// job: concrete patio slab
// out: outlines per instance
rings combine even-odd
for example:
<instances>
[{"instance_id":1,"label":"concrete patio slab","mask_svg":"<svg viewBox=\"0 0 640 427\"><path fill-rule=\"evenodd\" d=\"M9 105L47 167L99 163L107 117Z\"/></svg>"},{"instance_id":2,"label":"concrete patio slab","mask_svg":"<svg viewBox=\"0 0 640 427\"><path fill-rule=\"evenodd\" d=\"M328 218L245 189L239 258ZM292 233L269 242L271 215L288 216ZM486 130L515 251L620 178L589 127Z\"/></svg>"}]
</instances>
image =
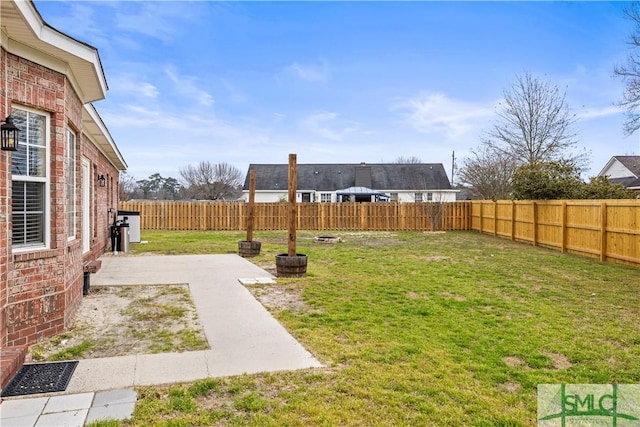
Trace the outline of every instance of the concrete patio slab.
<instances>
[{"instance_id":1,"label":"concrete patio slab","mask_svg":"<svg viewBox=\"0 0 640 427\"><path fill-rule=\"evenodd\" d=\"M109 390L113 389L131 387L135 382L135 374L137 362L137 355L129 355L129 356L89 359L80 360L64 393L78 393L90 391Z\"/></svg>"},{"instance_id":2,"label":"concrete patio slab","mask_svg":"<svg viewBox=\"0 0 640 427\"><path fill-rule=\"evenodd\" d=\"M136 398L134 386L153 385L186 382L212 377L313 368L322 366L253 296L240 281L250 284L275 282L272 275L237 255L186 255L182 256L103 256L102 268L92 276L92 286L188 284L198 315L211 349L202 351L138 355L80 360L65 391L46 397L27 396L11 398L0 403L0 422L1 426L78 425L104 418L126 419L132 416Z\"/></svg>"},{"instance_id":3,"label":"concrete patio slab","mask_svg":"<svg viewBox=\"0 0 640 427\"><path fill-rule=\"evenodd\" d=\"M139 256L107 256L102 259L102 269L92 277L92 286L188 284L198 315L211 349L203 351L178 353L166 353L136 356L135 361L118 358L94 359L100 361L84 365L82 360L75 371L84 377L84 381L72 378L69 388L75 392L86 390L102 390L130 385L155 385L179 382L187 382L209 377L312 368L322 366L253 296L240 282L239 278L250 278L256 283L266 283L275 282L272 275L237 254L217 255ZM123 375L114 374L113 363L123 369ZM110 362L112 367L99 374L99 366L107 366ZM100 386L110 383L111 387ZM102 378L105 374L112 378Z\"/></svg>"}]
</instances>

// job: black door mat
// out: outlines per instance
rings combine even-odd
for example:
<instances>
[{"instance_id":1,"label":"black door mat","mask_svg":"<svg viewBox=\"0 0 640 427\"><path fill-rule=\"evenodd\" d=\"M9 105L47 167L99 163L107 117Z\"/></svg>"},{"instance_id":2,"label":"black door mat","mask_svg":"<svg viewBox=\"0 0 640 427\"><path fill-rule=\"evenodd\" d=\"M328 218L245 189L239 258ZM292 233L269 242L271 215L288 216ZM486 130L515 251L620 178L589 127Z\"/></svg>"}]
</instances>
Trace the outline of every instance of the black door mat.
<instances>
[{"instance_id":1,"label":"black door mat","mask_svg":"<svg viewBox=\"0 0 640 427\"><path fill-rule=\"evenodd\" d=\"M67 361L63 362L32 364L23 365L19 371L2 391L0 397L17 396L64 391L65 390L79 361Z\"/></svg>"}]
</instances>

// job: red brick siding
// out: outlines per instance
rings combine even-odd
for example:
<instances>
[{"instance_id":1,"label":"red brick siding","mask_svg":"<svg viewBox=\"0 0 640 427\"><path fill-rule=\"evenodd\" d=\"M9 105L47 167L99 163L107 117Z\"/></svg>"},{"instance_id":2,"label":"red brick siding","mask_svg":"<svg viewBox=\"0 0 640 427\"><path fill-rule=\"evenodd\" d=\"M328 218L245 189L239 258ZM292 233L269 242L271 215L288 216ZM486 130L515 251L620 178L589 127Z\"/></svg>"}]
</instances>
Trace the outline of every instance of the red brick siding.
<instances>
[{"instance_id":1,"label":"red brick siding","mask_svg":"<svg viewBox=\"0 0 640 427\"><path fill-rule=\"evenodd\" d=\"M0 346L30 345L41 339L61 332L70 325L82 299L83 277L83 263L96 259L108 246L108 188L99 188L94 171L117 179L118 172L88 138L82 132L82 102L64 75L9 53L1 48L0 74L8 77L0 80L0 115L3 119L11 105L30 107L50 114L50 249L23 253L12 254L11 245L10 152L0 152L0 280ZM76 133L76 190L77 231L75 238L69 239L66 211L67 154L66 133L69 128ZM94 196L91 222L95 226L96 234L91 229L91 250L83 256L82 237L82 156L90 159L90 180ZM117 204L117 189L110 189L111 199Z\"/></svg>"},{"instance_id":2,"label":"red brick siding","mask_svg":"<svg viewBox=\"0 0 640 427\"><path fill-rule=\"evenodd\" d=\"M10 161L11 155L5 151L0 151L0 347L6 347L7 343L6 333L1 333L6 330L4 309L7 304L8 293L8 289L12 284L9 280L9 272L12 267L12 262L10 262L8 241L10 234L10 219L8 210L10 205L8 188L10 168ZM8 112L8 101L7 94L6 79L0 77L0 119L4 119ZM0 49L0 76L5 76L6 71L7 55L4 49Z\"/></svg>"},{"instance_id":3,"label":"red brick siding","mask_svg":"<svg viewBox=\"0 0 640 427\"><path fill-rule=\"evenodd\" d=\"M111 250L109 234L109 226L113 221L115 213L117 209L118 191L117 185L111 185L109 178L113 177L116 184L118 181L118 171L102 154L86 135L82 136L82 155L91 162L90 169L90 179L92 183L92 196L93 202L91 208L92 211L90 231L91 251L84 255L85 262L97 259L103 252ZM104 175L108 184L104 187L99 187L97 175ZM114 212L108 213L109 208L113 209Z\"/></svg>"}]
</instances>

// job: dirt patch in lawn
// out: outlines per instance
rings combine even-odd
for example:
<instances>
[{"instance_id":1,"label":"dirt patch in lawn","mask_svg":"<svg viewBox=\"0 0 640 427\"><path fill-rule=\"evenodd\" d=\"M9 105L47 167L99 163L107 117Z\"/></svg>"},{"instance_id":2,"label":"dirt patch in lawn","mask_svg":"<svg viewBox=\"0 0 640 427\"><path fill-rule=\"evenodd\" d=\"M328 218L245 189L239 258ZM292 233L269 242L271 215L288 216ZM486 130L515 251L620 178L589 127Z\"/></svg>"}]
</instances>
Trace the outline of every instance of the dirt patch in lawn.
<instances>
[{"instance_id":1,"label":"dirt patch in lawn","mask_svg":"<svg viewBox=\"0 0 640 427\"><path fill-rule=\"evenodd\" d=\"M525 361L521 358L517 356L505 356L507 357L503 357L503 360L506 365L510 367L528 367Z\"/></svg>"},{"instance_id":2,"label":"dirt patch in lawn","mask_svg":"<svg viewBox=\"0 0 640 427\"><path fill-rule=\"evenodd\" d=\"M567 357L561 354L553 353L544 353L544 355L550 358L552 362L554 369L561 370L571 368L572 364Z\"/></svg>"},{"instance_id":3,"label":"dirt patch in lawn","mask_svg":"<svg viewBox=\"0 0 640 427\"><path fill-rule=\"evenodd\" d=\"M43 341L31 347L27 357L28 361L46 361L96 358L138 354L191 351L209 348L187 285L164 285L160 286L118 286L92 287L89 294L84 297L78 312L71 327L63 333Z\"/></svg>"},{"instance_id":4,"label":"dirt patch in lawn","mask_svg":"<svg viewBox=\"0 0 640 427\"><path fill-rule=\"evenodd\" d=\"M438 293L442 296L442 297L449 300L453 300L459 302L463 302L467 300L465 296L457 294L456 294L446 291Z\"/></svg>"},{"instance_id":5,"label":"dirt patch in lawn","mask_svg":"<svg viewBox=\"0 0 640 427\"><path fill-rule=\"evenodd\" d=\"M296 285L296 283L285 284L255 285L246 287L267 309L288 310L295 312L309 312L311 309L304 300L302 293L302 288Z\"/></svg>"},{"instance_id":6,"label":"dirt patch in lawn","mask_svg":"<svg viewBox=\"0 0 640 427\"><path fill-rule=\"evenodd\" d=\"M512 382L508 382L500 385L501 388L506 391L510 393L514 393L518 392L522 389L522 385L520 383Z\"/></svg>"}]
</instances>

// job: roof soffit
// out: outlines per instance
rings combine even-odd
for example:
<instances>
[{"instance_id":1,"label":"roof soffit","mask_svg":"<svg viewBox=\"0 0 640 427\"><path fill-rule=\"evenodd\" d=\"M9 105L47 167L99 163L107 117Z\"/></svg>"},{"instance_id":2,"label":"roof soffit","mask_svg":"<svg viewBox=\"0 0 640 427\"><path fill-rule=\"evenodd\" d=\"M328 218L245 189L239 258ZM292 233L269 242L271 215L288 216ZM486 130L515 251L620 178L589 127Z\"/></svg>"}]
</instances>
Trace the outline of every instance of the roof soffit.
<instances>
[{"instance_id":1,"label":"roof soffit","mask_svg":"<svg viewBox=\"0 0 640 427\"><path fill-rule=\"evenodd\" d=\"M83 103L95 101L106 97L107 85L97 49L74 39L54 29L44 22L35 8L31 0L1 0L0 5L0 12L2 32L2 45L7 51L67 75Z\"/></svg>"},{"instance_id":2,"label":"roof soffit","mask_svg":"<svg viewBox=\"0 0 640 427\"><path fill-rule=\"evenodd\" d=\"M126 171L127 165L122 155L101 118L92 104L86 104L82 111L83 131L96 146L119 171Z\"/></svg>"}]
</instances>

